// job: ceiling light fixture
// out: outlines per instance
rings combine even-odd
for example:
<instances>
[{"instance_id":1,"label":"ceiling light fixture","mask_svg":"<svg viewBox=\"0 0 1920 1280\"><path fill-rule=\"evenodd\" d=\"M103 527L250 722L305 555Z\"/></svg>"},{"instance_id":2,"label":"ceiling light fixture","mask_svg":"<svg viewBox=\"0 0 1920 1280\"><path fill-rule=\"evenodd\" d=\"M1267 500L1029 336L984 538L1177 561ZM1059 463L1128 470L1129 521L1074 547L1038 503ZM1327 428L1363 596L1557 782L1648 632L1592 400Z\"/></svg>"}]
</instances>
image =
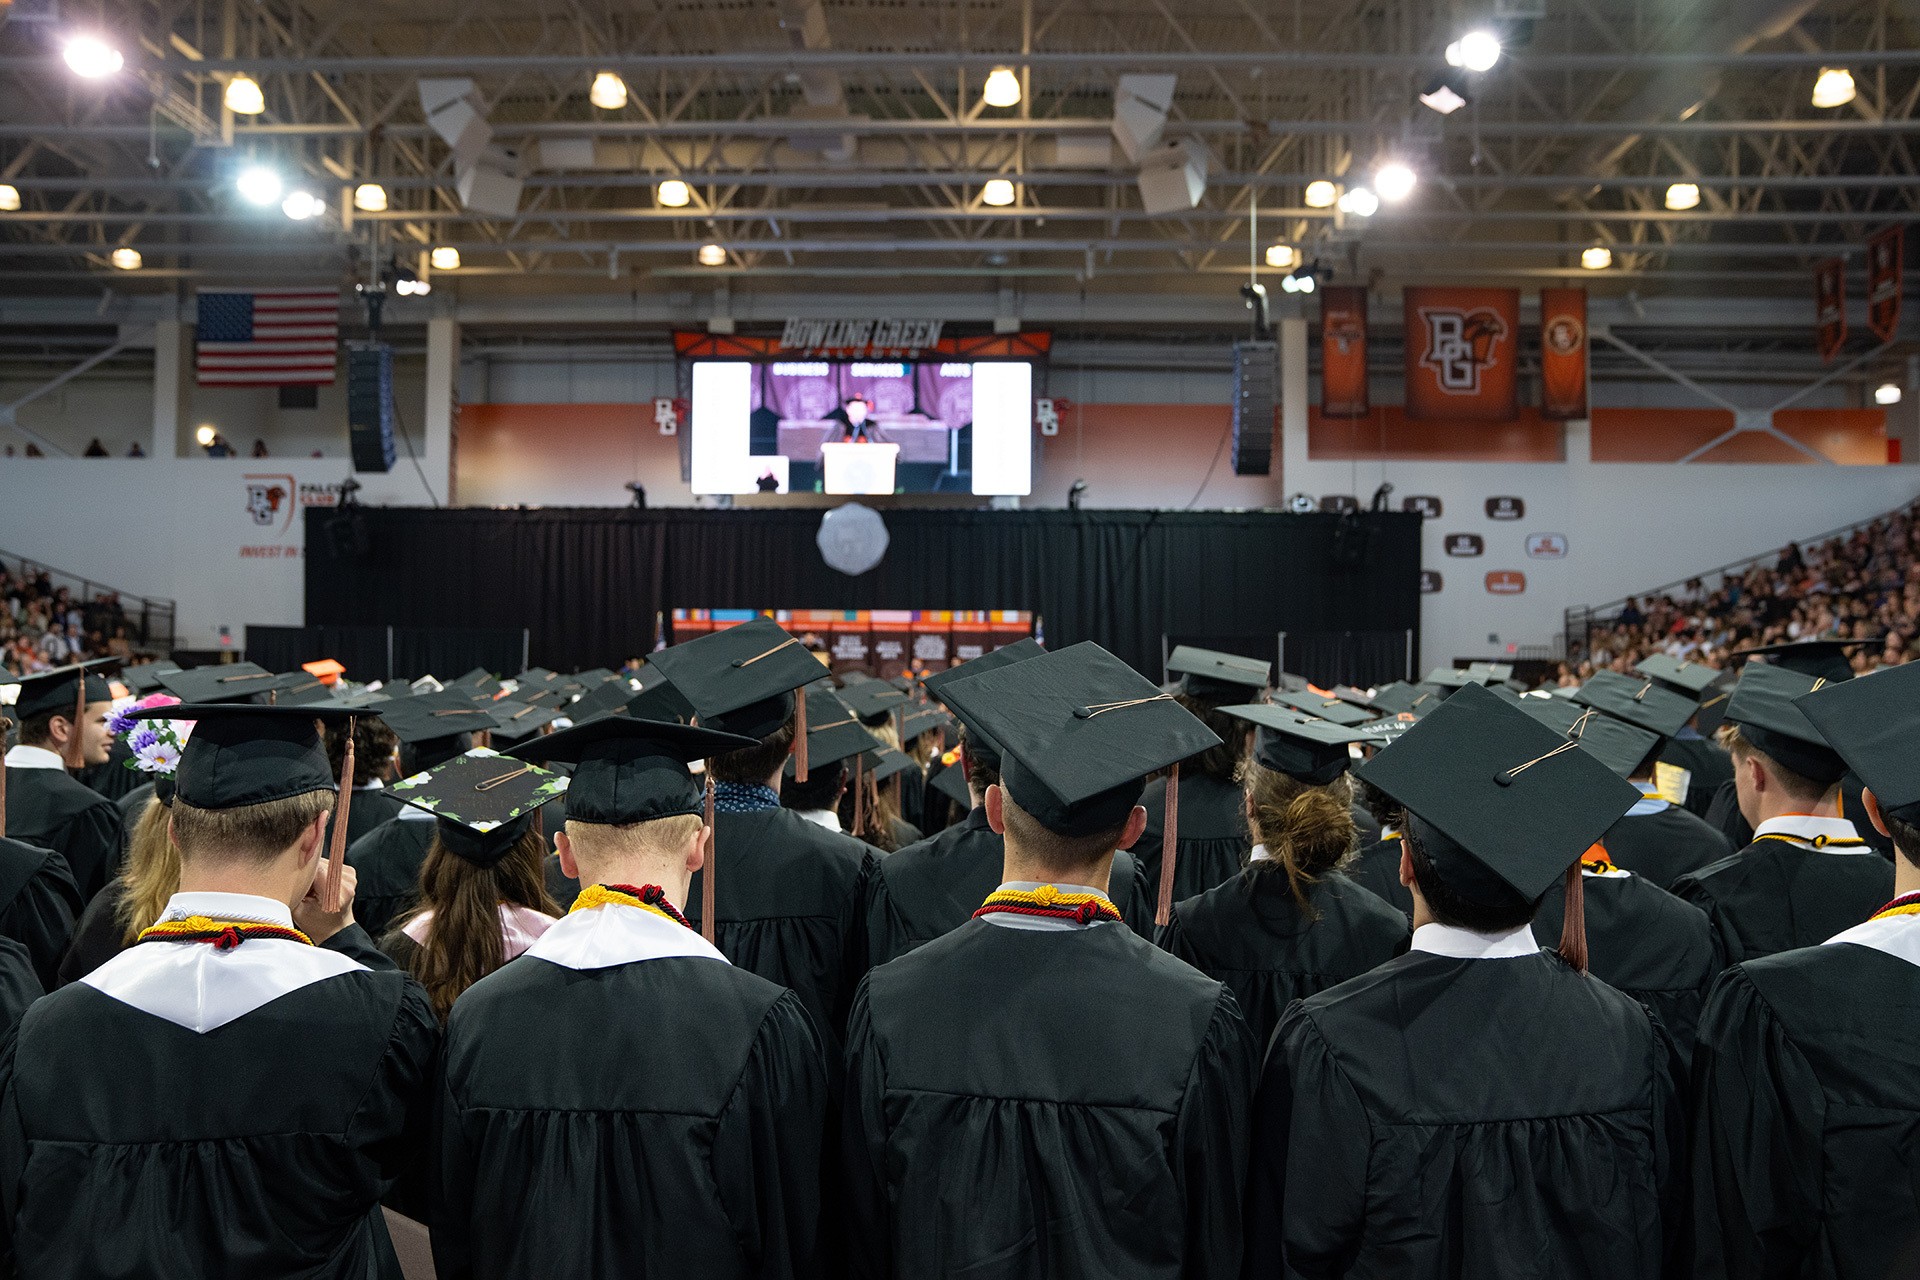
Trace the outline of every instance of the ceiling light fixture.
<instances>
[{"instance_id":1,"label":"ceiling light fixture","mask_svg":"<svg viewBox=\"0 0 1920 1280\"><path fill-rule=\"evenodd\" d=\"M692 195L690 187L685 181L678 179L667 179L659 183L656 189L656 200L659 207L678 208L686 207L691 201Z\"/></svg>"},{"instance_id":2,"label":"ceiling light fixture","mask_svg":"<svg viewBox=\"0 0 1920 1280\"><path fill-rule=\"evenodd\" d=\"M1685 211L1697 207L1700 202L1700 190L1697 184L1689 182L1673 183L1667 188L1664 199L1665 208L1671 211Z\"/></svg>"},{"instance_id":3,"label":"ceiling light fixture","mask_svg":"<svg viewBox=\"0 0 1920 1280\"><path fill-rule=\"evenodd\" d=\"M1310 208L1325 208L1333 206L1339 198L1339 190L1333 182L1325 180L1315 180L1307 185L1304 194L1304 203Z\"/></svg>"},{"instance_id":4,"label":"ceiling light fixture","mask_svg":"<svg viewBox=\"0 0 1920 1280\"><path fill-rule=\"evenodd\" d=\"M1285 244L1275 244L1268 247L1265 253L1265 262L1270 267L1278 269L1290 269L1298 265L1300 258L1299 249Z\"/></svg>"},{"instance_id":5,"label":"ceiling light fixture","mask_svg":"<svg viewBox=\"0 0 1920 1280\"><path fill-rule=\"evenodd\" d=\"M1457 43L1458 65L1471 72L1484 72L1490 70L1500 59L1502 52L1501 42L1492 32L1484 29L1477 29L1462 36ZM1452 55L1454 48L1449 48L1449 63L1453 62Z\"/></svg>"},{"instance_id":6,"label":"ceiling light fixture","mask_svg":"<svg viewBox=\"0 0 1920 1280\"><path fill-rule=\"evenodd\" d=\"M702 266L717 267L725 265L728 259L727 251L720 244L710 243L702 246L698 251L698 260Z\"/></svg>"},{"instance_id":7,"label":"ceiling light fixture","mask_svg":"<svg viewBox=\"0 0 1920 1280\"><path fill-rule=\"evenodd\" d=\"M1854 100L1856 93L1855 81L1846 68L1821 68L1812 92L1811 103L1815 108L1828 109L1840 107Z\"/></svg>"},{"instance_id":8,"label":"ceiling light fixture","mask_svg":"<svg viewBox=\"0 0 1920 1280\"><path fill-rule=\"evenodd\" d=\"M281 199L283 192L282 178L271 168L255 165L243 169L236 179L235 188L246 202L263 207L272 205Z\"/></svg>"},{"instance_id":9,"label":"ceiling light fixture","mask_svg":"<svg viewBox=\"0 0 1920 1280\"><path fill-rule=\"evenodd\" d=\"M1468 105L1468 100L1461 88L1456 75L1444 75L1435 79L1418 96L1418 102L1445 117Z\"/></svg>"},{"instance_id":10,"label":"ceiling light fixture","mask_svg":"<svg viewBox=\"0 0 1920 1280\"><path fill-rule=\"evenodd\" d=\"M1411 167L1399 161L1389 161L1379 166L1374 173L1374 189L1383 200L1396 204L1410 196L1417 184L1417 176Z\"/></svg>"},{"instance_id":11,"label":"ceiling light fixture","mask_svg":"<svg viewBox=\"0 0 1920 1280\"><path fill-rule=\"evenodd\" d=\"M610 71L603 71L596 74L590 88L589 99L593 106L607 110L616 110L626 107L628 99L628 89L621 77Z\"/></svg>"},{"instance_id":12,"label":"ceiling light fixture","mask_svg":"<svg viewBox=\"0 0 1920 1280\"><path fill-rule=\"evenodd\" d=\"M389 208L389 196L382 185L370 182L357 185L353 195L353 204L356 209L367 212L383 212Z\"/></svg>"},{"instance_id":13,"label":"ceiling light fixture","mask_svg":"<svg viewBox=\"0 0 1920 1280\"><path fill-rule=\"evenodd\" d=\"M1585 249L1581 256L1581 264L1584 269L1598 271L1611 267L1614 258L1609 247L1597 245Z\"/></svg>"},{"instance_id":14,"label":"ceiling light fixture","mask_svg":"<svg viewBox=\"0 0 1920 1280\"><path fill-rule=\"evenodd\" d=\"M429 260L431 267L436 270L450 271L459 269L461 265L461 256L459 250L452 246L437 246L430 251Z\"/></svg>"},{"instance_id":15,"label":"ceiling light fixture","mask_svg":"<svg viewBox=\"0 0 1920 1280\"><path fill-rule=\"evenodd\" d=\"M19 210L22 206L21 197L17 188L9 184L0 184L0 211L10 212Z\"/></svg>"},{"instance_id":16,"label":"ceiling light fixture","mask_svg":"<svg viewBox=\"0 0 1920 1280\"><path fill-rule=\"evenodd\" d=\"M115 268L128 271L137 270L142 266L142 256L139 251L133 248L123 246L114 250L110 256L110 262Z\"/></svg>"},{"instance_id":17,"label":"ceiling light fixture","mask_svg":"<svg viewBox=\"0 0 1920 1280\"><path fill-rule=\"evenodd\" d=\"M266 110L263 91L259 83L243 73L233 76L227 83L223 96L223 102L226 108L235 114L248 115L260 115Z\"/></svg>"},{"instance_id":18,"label":"ceiling light fixture","mask_svg":"<svg viewBox=\"0 0 1920 1280\"><path fill-rule=\"evenodd\" d=\"M95 36L79 35L68 40L63 47L63 58L74 74L87 79L98 79L114 74L124 67L124 57L119 51Z\"/></svg>"},{"instance_id":19,"label":"ceiling light fixture","mask_svg":"<svg viewBox=\"0 0 1920 1280\"><path fill-rule=\"evenodd\" d=\"M1361 218L1370 217L1377 212L1380 202L1379 197L1367 187L1352 187L1339 197L1337 205L1340 211Z\"/></svg>"},{"instance_id":20,"label":"ceiling light fixture","mask_svg":"<svg viewBox=\"0 0 1920 1280\"><path fill-rule=\"evenodd\" d=\"M319 216L325 212L325 203L310 192L298 189L289 193L282 202L281 207L284 215L293 221L305 221Z\"/></svg>"},{"instance_id":21,"label":"ceiling light fixture","mask_svg":"<svg viewBox=\"0 0 1920 1280\"><path fill-rule=\"evenodd\" d=\"M1874 393L1875 403L1881 406L1890 406L1900 403L1903 394L1902 389L1898 384L1891 382L1886 382L1877 387Z\"/></svg>"},{"instance_id":22,"label":"ceiling light fixture","mask_svg":"<svg viewBox=\"0 0 1920 1280\"><path fill-rule=\"evenodd\" d=\"M994 207L1006 207L1015 204L1017 196L1014 185L1009 179L997 178L986 181L981 192L981 200L986 205Z\"/></svg>"},{"instance_id":23,"label":"ceiling light fixture","mask_svg":"<svg viewBox=\"0 0 1920 1280\"><path fill-rule=\"evenodd\" d=\"M993 70L986 79L983 89L982 98L986 105L998 108L1009 108L1017 105L1023 97L1019 78L1011 68L1001 67Z\"/></svg>"}]
</instances>

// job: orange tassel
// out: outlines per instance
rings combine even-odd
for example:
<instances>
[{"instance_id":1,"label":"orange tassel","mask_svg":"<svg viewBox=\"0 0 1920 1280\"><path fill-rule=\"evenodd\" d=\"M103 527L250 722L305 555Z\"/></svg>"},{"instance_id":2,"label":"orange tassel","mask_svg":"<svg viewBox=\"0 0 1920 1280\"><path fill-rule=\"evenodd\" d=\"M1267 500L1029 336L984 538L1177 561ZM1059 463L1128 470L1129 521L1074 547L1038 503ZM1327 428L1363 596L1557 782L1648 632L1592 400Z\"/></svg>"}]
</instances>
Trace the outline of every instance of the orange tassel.
<instances>
[{"instance_id":1,"label":"orange tassel","mask_svg":"<svg viewBox=\"0 0 1920 1280\"><path fill-rule=\"evenodd\" d=\"M1170 771L1166 793L1163 837L1157 910L1155 920L1158 927L1169 925L1173 898L1177 849L1177 836L1179 797L1179 766L1176 762Z\"/></svg>"},{"instance_id":2,"label":"orange tassel","mask_svg":"<svg viewBox=\"0 0 1920 1280\"><path fill-rule=\"evenodd\" d=\"M86 703L86 674L83 670L79 675L72 726L63 762L69 770L77 771L83 769L86 763L82 742L83 727Z\"/></svg>"},{"instance_id":3,"label":"orange tassel","mask_svg":"<svg viewBox=\"0 0 1920 1280\"><path fill-rule=\"evenodd\" d=\"M1587 972L1589 959L1584 913L1584 891L1581 865L1577 862L1568 868L1565 887L1563 927L1558 949L1560 954L1570 965L1583 974Z\"/></svg>"},{"instance_id":4,"label":"orange tassel","mask_svg":"<svg viewBox=\"0 0 1920 1280\"><path fill-rule=\"evenodd\" d=\"M0 766L0 835L4 835L6 830L6 787L5 768ZM4 750L4 735L11 730L14 722L8 718L0 715L0 750Z\"/></svg>"},{"instance_id":5,"label":"orange tassel","mask_svg":"<svg viewBox=\"0 0 1920 1280\"><path fill-rule=\"evenodd\" d=\"M338 794L327 865L324 871L322 901L323 909L330 914L340 911L342 878L355 763L354 739L356 720L349 718L338 788Z\"/></svg>"},{"instance_id":6,"label":"orange tassel","mask_svg":"<svg viewBox=\"0 0 1920 1280\"><path fill-rule=\"evenodd\" d=\"M807 783L809 774L808 764L807 697L805 690L796 691L795 733L792 751L795 764L795 782Z\"/></svg>"},{"instance_id":7,"label":"orange tassel","mask_svg":"<svg viewBox=\"0 0 1920 1280\"><path fill-rule=\"evenodd\" d=\"M703 871L701 932L704 939L710 943L715 941L716 916L715 893L715 865L717 849L717 831L710 837L707 858ZM705 777L704 820L710 831L715 827L715 791L710 759L708 760Z\"/></svg>"},{"instance_id":8,"label":"orange tassel","mask_svg":"<svg viewBox=\"0 0 1920 1280\"><path fill-rule=\"evenodd\" d=\"M867 814L865 778L863 771L863 759L859 756L855 757L853 785L855 793L853 817L854 835L859 836L865 831Z\"/></svg>"}]
</instances>

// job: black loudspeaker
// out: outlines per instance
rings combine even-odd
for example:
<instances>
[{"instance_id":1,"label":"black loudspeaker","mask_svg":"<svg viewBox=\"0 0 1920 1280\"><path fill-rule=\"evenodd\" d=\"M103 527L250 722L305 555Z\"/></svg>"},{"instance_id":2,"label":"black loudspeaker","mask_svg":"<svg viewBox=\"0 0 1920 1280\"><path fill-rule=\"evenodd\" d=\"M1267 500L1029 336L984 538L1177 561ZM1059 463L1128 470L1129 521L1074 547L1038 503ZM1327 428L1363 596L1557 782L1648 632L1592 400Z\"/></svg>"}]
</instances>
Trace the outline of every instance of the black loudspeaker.
<instances>
[{"instance_id":1,"label":"black loudspeaker","mask_svg":"<svg viewBox=\"0 0 1920 1280\"><path fill-rule=\"evenodd\" d=\"M387 344L358 344L349 348L347 355L347 410L353 467L356 472L389 472L395 460L392 372L392 350Z\"/></svg>"},{"instance_id":2,"label":"black loudspeaker","mask_svg":"<svg viewBox=\"0 0 1920 1280\"><path fill-rule=\"evenodd\" d=\"M1271 469L1277 373L1277 345L1264 341L1243 341L1234 344L1234 389L1231 464L1235 475L1267 475Z\"/></svg>"}]
</instances>

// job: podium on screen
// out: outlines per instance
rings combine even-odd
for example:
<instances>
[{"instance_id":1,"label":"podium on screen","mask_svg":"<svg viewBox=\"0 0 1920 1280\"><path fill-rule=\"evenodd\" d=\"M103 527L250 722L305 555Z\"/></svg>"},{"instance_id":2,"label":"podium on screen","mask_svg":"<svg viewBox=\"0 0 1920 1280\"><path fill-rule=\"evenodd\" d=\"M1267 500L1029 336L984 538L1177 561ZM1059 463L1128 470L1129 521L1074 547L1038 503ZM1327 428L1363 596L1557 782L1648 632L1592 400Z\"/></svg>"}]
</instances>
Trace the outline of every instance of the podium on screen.
<instances>
[{"instance_id":1,"label":"podium on screen","mask_svg":"<svg viewBox=\"0 0 1920 1280\"><path fill-rule=\"evenodd\" d=\"M821 444L823 464L823 490L830 495L872 495L893 494L896 488L895 475L900 446L888 443L831 442Z\"/></svg>"}]
</instances>

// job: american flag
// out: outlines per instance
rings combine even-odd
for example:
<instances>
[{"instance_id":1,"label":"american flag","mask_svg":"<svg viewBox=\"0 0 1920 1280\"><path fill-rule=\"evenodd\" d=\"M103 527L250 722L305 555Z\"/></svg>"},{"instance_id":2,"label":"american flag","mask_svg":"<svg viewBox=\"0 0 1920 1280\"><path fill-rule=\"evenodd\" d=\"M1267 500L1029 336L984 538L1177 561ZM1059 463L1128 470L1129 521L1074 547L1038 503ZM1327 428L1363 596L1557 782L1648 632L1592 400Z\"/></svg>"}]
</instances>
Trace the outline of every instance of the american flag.
<instances>
[{"instance_id":1,"label":"american flag","mask_svg":"<svg viewBox=\"0 0 1920 1280\"><path fill-rule=\"evenodd\" d=\"M243 291L201 290L198 295L196 362L198 383L203 386L333 384L337 360L340 297L338 289L302 288L270 288Z\"/></svg>"}]
</instances>

